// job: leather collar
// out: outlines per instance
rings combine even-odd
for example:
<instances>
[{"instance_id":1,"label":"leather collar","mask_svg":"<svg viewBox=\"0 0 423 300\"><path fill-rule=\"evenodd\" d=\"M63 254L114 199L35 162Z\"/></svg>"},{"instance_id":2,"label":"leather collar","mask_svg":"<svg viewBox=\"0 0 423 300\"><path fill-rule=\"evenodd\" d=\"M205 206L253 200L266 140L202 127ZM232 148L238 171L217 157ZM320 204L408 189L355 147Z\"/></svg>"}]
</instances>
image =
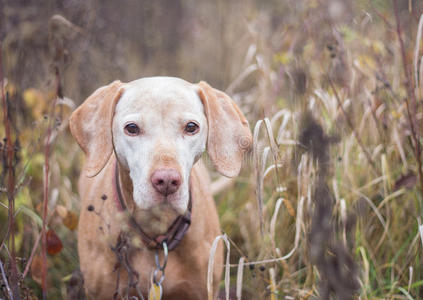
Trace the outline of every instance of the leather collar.
<instances>
[{"instance_id":1,"label":"leather collar","mask_svg":"<svg viewBox=\"0 0 423 300\"><path fill-rule=\"evenodd\" d=\"M130 223L133 228L136 229L146 247L151 250L159 249L163 249L162 243L165 241L167 244L168 250L171 251L177 247L182 240L189 228L191 223L191 214L192 208L191 191L189 195L189 200L187 212L183 215L179 215L164 235L160 235L154 238L151 237L144 232L141 227L136 221L132 214L130 216ZM119 168L117 160L115 166L115 172L114 177L116 193L115 194L115 199L118 210L122 211L127 210L127 207L124 200L119 181Z\"/></svg>"}]
</instances>

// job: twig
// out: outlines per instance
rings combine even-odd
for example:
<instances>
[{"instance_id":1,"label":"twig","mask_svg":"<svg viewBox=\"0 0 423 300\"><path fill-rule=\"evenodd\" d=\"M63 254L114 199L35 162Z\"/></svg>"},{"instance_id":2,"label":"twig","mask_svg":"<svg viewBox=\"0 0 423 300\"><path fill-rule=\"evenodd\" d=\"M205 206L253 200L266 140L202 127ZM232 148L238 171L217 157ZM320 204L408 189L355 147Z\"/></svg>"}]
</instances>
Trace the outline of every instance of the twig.
<instances>
[{"instance_id":1,"label":"twig","mask_svg":"<svg viewBox=\"0 0 423 300\"><path fill-rule=\"evenodd\" d=\"M243 252L228 236L226 236L230 242L240 254L244 257L246 262L242 262L244 266L257 265L279 262L285 260L286 260L292 256L298 248L300 239L301 227L301 221L303 218L303 212L304 198L302 197L298 203L296 221L296 230L295 237L294 246L289 253L283 256L275 258L261 260L255 261L249 261L247 256ZM238 267L239 264L230 264L229 267Z\"/></svg>"},{"instance_id":2,"label":"twig","mask_svg":"<svg viewBox=\"0 0 423 300\"><path fill-rule=\"evenodd\" d=\"M8 283L8 282L3 265L2 261L0 259L0 265L3 281L3 282L6 287L6 289L9 295L9 298L13 300L13 297L12 292Z\"/></svg>"},{"instance_id":3,"label":"twig","mask_svg":"<svg viewBox=\"0 0 423 300\"><path fill-rule=\"evenodd\" d=\"M9 297L12 300L13 300L13 297L12 292L8 283L8 282L3 265L2 261L0 259L0 265L3 281L3 282L6 287L7 293L8 291Z\"/></svg>"},{"instance_id":4,"label":"twig","mask_svg":"<svg viewBox=\"0 0 423 300\"><path fill-rule=\"evenodd\" d=\"M42 269L42 281L43 299L47 299L47 249L46 230L48 210L48 204L49 198L48 194L49 188L49 173L50 167L49 163L50 155L51 137L54 124L55 107L57 100L62 94L61 89L59 68L55 65L56 85L56 96L53 101L49 118L49 124L47 128L47 134L45 148L44 181L43 209L42 222L42 262L43 260Z\"/></svg>"},{"instance_id":5,"label":"twig","mask_svg":"<svg viewBox=\"0 0 423 300\"><path fill-rule=\"evenodd\" d=\"M389 22L388 18L381 13L373 4L372 1L369 1L371 7L374 11L377 16L382 19L385 24L386 24L388 28L392 28L393 27L391 23Z\"/></svg>"},{"instance_id":6,"label":"twig","mask_svg":"<svg viewBox=\"0 0 423 300\"><path fill-rule=\"evenodd\" d=\"M14 149L14 145L12 142L12 136L10 124L8 102L5 94L2 61L2 45L0 40L0 80L3 110L3 119L6 136L5 150L7 154L7 175L8 179L7 184L7 192L9 208L8 211L9 244L11 249L9 259L10 277L12 293L15 299L20 299L19 295L18 278L18 273L16 264L15 245L15 230L14 209L15 211L14 202L15 176L13 167Z\"/></svg>"},{"instance_id":7,"label":"twig","mask_svg":"<svg viewBox=\"0 0 423 300\"><path fill-rule=\"evenodd\" d=\"M342 103L335 87L329 75L328 77L327 75L329 83L332 89L338 104L346 120L348 125L352 131L355 138L356 138L357 142L365 155L366 158L376 174L378 174L378 170L370 154L366 148L365 148L363 143L360 137L357 133L356 131L353 123L349 116L343 107Z\"/></svg>"},{"instance_id":8,"label":"twig","mask_svg":"<svg viewBox=\"0 0 423 300\"><path fill-rule=\"evenodd\" d=\"M25 267L25 269L22 275L23 280L24 279L29 271L33 258L35 255L36 251L38 248L40 240L41 240L42 234L39 234L36 240L32 250L29 258Z\"/></svg>"},{"instance_id":9,"label":"twig","mask_svg":"<svg viewBox=\"0 0 423 300\"><path fill-rule=\"evenodd\" d=\"M410 73L410 68L408 68L407 60L404 43L402 37L402 33L399 15L397 3L397 0L393 0L394 11L396 23L396 30L400 47L404 72L406 79L407 96L405 99L408 119L410 124L411 135L414 145L413 149L415 158L417 162L418 168L418 178L419 178L421 194L423 195L423 179L421 155L421 149L419 140L420 138L416 130L416 119L415 121L417 105L415 91L414 86L414 82ZM411 103L412 107L410 107L409 99L411 99ZM412 110L414 114L411 113Z\"/></svg>"},{"instance_id":10,"label":"twig","mask_svg":"<svg viewBox=\"0 0 423 300\"><path fill-rule=\"evenodd\" d=\"M128 284L126 288L126 293L125 297L127 297L129 292L129 288L134 288L136 291L140 300L144 300L142 293L138 285L139 281L139 275L137 271L133 268L130 262L129 256L130 246L127 235L121 232L118 237L115 247L111 247L111 250L115 253L117 260L116 266L115 267L114 272L117 272L116 282L116 286L115 291L113 295L113 299L117 299L119 295L120 275L120 267L123 265L128 275Z\"/></svg>"}]
</instances>

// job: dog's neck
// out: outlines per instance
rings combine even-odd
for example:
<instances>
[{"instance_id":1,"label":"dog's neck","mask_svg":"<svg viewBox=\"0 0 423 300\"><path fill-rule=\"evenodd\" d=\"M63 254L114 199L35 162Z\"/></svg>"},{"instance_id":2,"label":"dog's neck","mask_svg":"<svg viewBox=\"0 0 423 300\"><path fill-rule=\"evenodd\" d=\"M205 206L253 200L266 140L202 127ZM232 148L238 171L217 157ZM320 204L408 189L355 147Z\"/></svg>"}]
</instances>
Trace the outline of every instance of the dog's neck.
<instances>
[{"instance_id":1,"label":"dog's neck","mask_svg":"<svg viewBox=\"0 0 423 300\"><path fill-rule=\"evenodd\" d=\"M173 223L179 215L171 205L166 203L159 205L147 210L143 210L138 208L133 198L133 185L128 171L123 168L118 166L119 175L117 184L119 184L122 199L118 199L119 203L116 203L119 210L119 204L125 210L125 206L129 213L133 215L136 221L145 233L152 237L164 234Z\"/></svg>"}]
</instances>

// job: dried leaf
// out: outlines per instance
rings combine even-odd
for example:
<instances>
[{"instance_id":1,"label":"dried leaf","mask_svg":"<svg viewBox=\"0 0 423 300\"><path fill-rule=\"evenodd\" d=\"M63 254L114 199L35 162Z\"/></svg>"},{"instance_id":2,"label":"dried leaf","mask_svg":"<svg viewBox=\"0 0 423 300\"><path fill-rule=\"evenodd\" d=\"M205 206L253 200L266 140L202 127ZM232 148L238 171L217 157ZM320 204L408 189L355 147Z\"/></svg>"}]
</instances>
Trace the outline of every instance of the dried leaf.
<instances>
[{"instance_id":1,"label":"dried leaf","mask_svg":"<svg viewBox=\"0 0 423 300\"><path fill-rule=\"evenodd\" d=\"M43 211L43 202L40 202L36 205L35 210L41 215Z\"/></svg>"},{"instance_id":2,"label":"dried leaf","mask_svg":"<svg viewBox=\"0 0 423 300\"><path fill-rule=\"evenodd\" d=\"M74 213L72 211L68 211L65 217L64 219L63 217L63 223L68 229L72 230L72 231L76 229L78 224L78 216Z\"/></svg>"},{"instance_id":3,"label":"dried leaf","mask_svg":"<svg viewBox=\"0 0 423 300\"><path fill-rule=\"evenodd\" d=\"M31 276L35 282L36 282L41 285L42 283L42 268L43 262L41 254L36 254L33 258L31 265Z\"/></svg>"},{"instance_id":4,"label":"dried leaf","mask_svg":"<svg viewBox=\"0 0 423 300\"><path fill-rule=\"evenodd\" d=\"M41 252L36 254L33 258L30 269L32 279L36 282L41 286L42 286L42 277L43 261ZM51 279L48 275L47 278L47 288L51 287ZM47 259L47 269L49 268L49 264Z\"/></svg>"},{"instance_id":5,"label":"dried leaf","mask_svg":"<svg viewBox=\"0 0 423 300\"><path fill-rule=\"evenodd\" d=\"M61 218L65 219L68 213L68 211L66 207L62 205L57 205L56 207L56 211Z\"/></svg>"},{"instance_id":6,"label":"dried leaf","mask_svg":"<svg viewBox=\"0 0 423 300\"><path fill-rule=\"evenodd\" d=\"M403 187L410 189L414 187L415 186L417 182L417 178L415 174L411 172L407 173L409 174L403 175L397 180L396 179L394 190L398 190Z\"/></svg>"},{"instance_id":7,"label":"dried leaf","mask_svg":"<svg viewBox=\"0 0 423 300\"><path fill-rule=\"evenodd\" d=\"M57 254L58 253L62 250L63 246L63 245L60 239L55 232L51 229L49 229L46 234L47 244L47 250L48 254L53 255Z\"/></svg>"}]
</instances>

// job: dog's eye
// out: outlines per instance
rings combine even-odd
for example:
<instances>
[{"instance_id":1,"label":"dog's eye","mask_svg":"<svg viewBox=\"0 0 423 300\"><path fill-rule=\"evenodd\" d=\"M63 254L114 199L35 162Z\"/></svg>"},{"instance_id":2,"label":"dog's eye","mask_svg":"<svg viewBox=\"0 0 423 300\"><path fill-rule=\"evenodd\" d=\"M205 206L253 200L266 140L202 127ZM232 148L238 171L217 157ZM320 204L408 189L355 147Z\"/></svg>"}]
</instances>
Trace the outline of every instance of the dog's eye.
<instances>
[{"instance_id":1,"label":"dog's eye","mask_svg":"<svg viewBox=\"0 0 423 300\"><path fill-rule=\"evenodd\" d=\"M192 135L198 132L199 128L199 127L196 123L192 122L188 122L190 123L187 123L185 128L185 132L190 134Z\"/></svg>"},{"instance_id":2,"label":"dog's eye","mask_svg":"<svg viewBox=\"0 0 423 300\"><path fill-rule=\"evenodd\" d=\"M125 133L131 136L134 136L139 135L140 131L140 128L134 123L130 123L126 125L125 126Z\"/></svg>"}]
</instances>

